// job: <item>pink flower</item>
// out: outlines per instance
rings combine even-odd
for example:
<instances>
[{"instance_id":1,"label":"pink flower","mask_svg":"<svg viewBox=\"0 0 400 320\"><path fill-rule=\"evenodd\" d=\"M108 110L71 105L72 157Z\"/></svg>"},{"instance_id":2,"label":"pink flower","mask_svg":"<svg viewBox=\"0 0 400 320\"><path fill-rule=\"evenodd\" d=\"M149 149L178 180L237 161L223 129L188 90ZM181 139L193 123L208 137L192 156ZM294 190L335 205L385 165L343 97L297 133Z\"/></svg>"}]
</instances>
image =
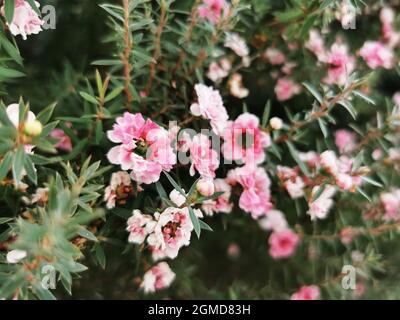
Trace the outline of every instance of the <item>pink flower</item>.
<instances>
[{"instance_id":1,"label":"pink flower","mask_svg":"<svg viewBox=\"0 0 400 320\"><path fill-rule=\"evenodd\" d=\"M309 209L307 213L311 216L311 220L320 219L325 219L334 203L332 199L336 192L336 189L330 185L326 185L324 189L320 195L313 201L309 202ZM312 190L312 195L311 193L312 198L316 196L319 192L321 187L316 185Z\"/></svg>"},{"instance_id":2,"label":"pink flower","mask_svg":"<svg viewBox=\"0 0 400 320\"><path fill-rule=\"evenodd\" d=\"M206 119L210 120L211 127L216 134L220 135L223 131L226 126L228 119L228 115L219 92L211 87L208 87L202 84L196 84L195 89L197 96L197 103L193 103L190 108L192 114L196 116L200 116Z\"/></svg>"},{"instance_id":3,"label":"pink flower","mask_svg":"<svg viewBox=\"0 0 400 320\"><path fill-rule=\"evenodd\" d=\"M151 230L153 218L149 215L143 215L140 210L134 210L132 216L128 219L127 224L128 225L126 230L129 232L129 236L128 241L131 243L142 244L145 240L146 236L148 235Z\"/></svg>"},{"instance_id":4,"label":"pink flower","mask_svg":"<svg viewBox=\"0 0 400 320\"><path fill-rule=\"evenodd\" d=\"M215 172L219 166L219 162L218 153L212 149L211 143L209 139L206 135L201 134L197 134L193 139L190 148L190 157L191 161L190 174L192 177L195 173L195 169L202 177L209 178L215 178Z\"/></svg>"},{"instance_id":5,"label":"pink flower","mask_svg":"<svg viewBox=\"0 0 400 320\"><path fill-rule=\"evenodd\" d=\"M224 0L203 0L203 5L199 6L198 10L199 16L208 20L213 24L217 24L224 15L228 12L229 8L229 7L228 3Z\"/></svg>"},{"instance_id":6,"label":"pink flower","mask_svg":"<svg viewBox=\"0 0 400 320\"><path fill-rule=\"evenodd\" d=\"M160 262L145 273L143 280L140 286L144 291L146 293L153 293L169 287L175 278L175 273L170 269L169 265L165 262Z\"/></svg>"},{"instance_id":7,"label":"pink flower","mask_svg":"<svg viewBox=\"0 0 400 320\"><path fill-rule=\"evenodd\" d=\"M367 64L371 69L375 69L379 67L384 67L382 68L390 69L394 67L394 54L392 50L381 43L376 41L366 41L359 52L360 56L364 59Z\"/></svg>"},{"instance_id":8,"label":"pink flower","mask_svg":"<svg viewBox=\"0 0 400 320\"><path fill-rule=\"evenodd\" d=\"M230 201L231 191L231 186L223 179L215 179L214 182L215 192L223 192L223 194L217 198L212 200L208 200L202 203L202 209L206 215L212 216L216 212L229 213L232 211L233 205Z\"/></svg>"},{"instance_id":9,"label":"pink flower","mask_svg":"<svg viewBox=\"0 0 400 320\"><path fill-rule=\"evenodd\" d=\"M232 67L230 62L228 59L224 58L225 59L222 59L218 62L213 61L210 65L207 73L207 77L214 82L218 82L222 80L223 78L227 77L231 68Z\"/></svg>"},{"instance_id":10,"label":"pink flower","mask_svg":"<svg viewBox=\"0 0 400 320\"><path fill-rule=\"evenodd\" d=\"M265 153L264 149L270 145L270 135L260 130L259 125L259 119L254 115L248 113L244 113L237 118L234 122L229 121L223 135L224 143L222 147L222 152L226 160L230 160L239 161L249 165L253 165L261 163L265 160Z\"/></svg>"},{"instance_id":11,"label":"pink flower","mask_svg":"<svg viewBox=\"0 0 400 320\"><path fill-rule=\"evenodd\" d=\"M265 170L265 169L252 166L244 166L239 168L233 169L228 172L227 182L233 185L238 183L244 188L239 200L239 207L245 211L251 214L253 219L256 219L267 214L273 206L270 200L270 185L271 183Z\"/></svg>"},{"instance_id":12,"label":"pink flower","mask_svg":"<svg viewBox=\"0 0 400 320\"><path fill-rule=\"evenodd\" d=\"M320 289L317 287L319 286L311 285L309 286L305 286L301 287L299 291L298 291L292 295L291 300L318 300L320 297Z\"/></svg>"},{"instance_id":13,"label":"pink flower","mask_svg":"<svg viewBox=\"0 0 400 320\"><path fill-rule=\"evenodd\" d=\"M214 179L214 185L215 189L214 192L223 192L223 194L217 198L212 200L208 200L203 202L202 209L206 215L212 216L216 212L229 213L232 211L233 205L230 201L231 191L231 186L223 179Z\"/></svg>"},{"instance_id":14,"label":"pink flower","mask_svg":"<svg viewBox=\"0 0 400 320\"><path fill-rule=\"evenodd\" d=\"M348 49L347 45L336 41L331 47L330 51L327 55L323 61L329 65L328 74L324 81L329 84L344 85L348 78L355 68L355 58L348 54Z\"/></svg>"},{"instance_id":15,"label":"pink flower","mask_svg":"<svg viewBox=\"0 0 400 320\"><path fill-rule=\"evenodd\" d=\"M315 54L319 61L325 61L326 57L326 50L324 44L324 42L320 34L317 30L313 29L311 29L309 35L309 40L306 42L305 47L309 50L314 54Z\"/></svg>"},{"instance_id":16,"label":"pink flower","mask_svg":"<svg viewBox=\"0 0 400 320\"><path fill-rule=\"evenodd\" d=\"M372 159L376 161L382 158L383 154L382 150L380 148L376 148L372 153Z\"/></svg>"},{"instance_id":17,"label":"pink flower","mask_svg":"<svg viewBox=\"0 0 400 320\"><path fill-rule=\"evenodd\" d=\"M302 178L299 176L297 171L291 168L277 165L277 175L279 178L284 187L287 191L292 199L296 199L302 197L304 194L304 190L305 184Z\"/></svg>"},{"instance_id":18,"label":"pink flower","mask_svg":"<svg viewBox=\"0 0 400 320\"><path fill-rule=\"evenodd\" d=\"M191 234L193 227L189 214L189 211L187 207L183 208L168 207L161 213L154 213L155 223L153 230L147 238L147 242L154 250L155 248L157 254L172 259L176 258L181 247L190 245Z\"/></svg>"},{"instance_id":19,"label":"pink flower","mask_svg":"<svg viewBox=\"0 0 400 320\"><path fill-rule=\"evenodd\" d=\"M276 94L279 101L285 101L290 99L295 95L299 93L300 93L301 89L299 85L288 78L280 78L278 80L274 90Z\"/></svg>"},{"instance_id":20,"label":"pink flower","mask_svg":"<svg viewBox=\"0 0 400 320\"><path fill-rule=\"evenodd\" d=\"M10 31L14 36L21 35L24 40L26 40L28 35L34 34L38 34L43 29L41 28L44 23L30 5L27 1L21 0L17 0L15 3L14 13L13 20L11 24L7 23L9 27ZM36 6L38 7L41 5L35 1ZM4 5L1 11L4 16Z\"/></svg>"},{"instance_id":21,"label":"pink flower","mask_svg":"<svg viewBox=\"0 0 400 320\"><path fill-rule=\"evenodd\" d=\"M279 65L284 63L286 59L285 55L279 50L275 48L268 48L265 52L264 54L265 58L269 61L271 65Z\"/></svg>"},{"instance_id":22,"label":"pink flower","mask_svg":"<svg viewBox=\"0 0 400 320\"><path fill-rule=\"evenodd\" d=\"M105 202L106 200L106 208L111 209L115 207L116 201L120 204L125 204L126 200L131 192L133 188L132 186L131 179L128 173L124 171L118 171L120 172L113 173L111 179L110 185L106 187L104 197Z\"/></svg>"},{"instance_id":23,"label":"pink flower","mask_svg":"<svg viewBox=\"0 0 400 320\"><path fill-rule=\"evenodd\" d=\"M276 259L283 258L287 258L293 255L298 244L300 239L298 235L292 231L288 229L289 230L285 230L278 232L274 232L270 235L269 240L269 253L272 258Z\"/></svg>"},{"instance_id":24,"label":"pink flower","mask_svg":"<svg viewBox=\"0 0 400 320\"><path fill-rule=\"evenodd\" d=\"M170 200L178 207L181 207L186 201L186 196L185 196L178 191L178 190L175 189L171 191L169 195Z\"/></svg>"},{"instance_id":25,"label":"pink flower","mask_svg":"<svg viewBox=\"0 0 400 320\"><path fill-rule=\"evenodd\" d=\"M72 150L72 144L71 140L69 136L65 134L65 132L61 129L55 128L57 129L53 129L50 134L51 137L54 138L58 139L58 141L55 145L55 147L61 150L68 151L66 152L71 152Z\"/></svg>"},{"instance_id":26,"label":"pink flower","mask_svg":"<svg viewBox=\"0 0 400 320\"><path fill-rule=\"evenodd\" d=\"M233 51L240 57L244 59L248 57L249 53L249 49L244 39L241 37L236 33L227 33L225 41L224 46L231 49Z\"/></svg>"},{"instance_id":27,"label":"pink flower","mask_svg":"<svg viewBox=\"0 0 400 320\"><path fill-rule=\"evenodd\" d=\"M395 189L390 192L382 193L380 197L380 200L382 204L385 213L384 215L384 219L387 220L396 220L400 218L400 189Z\"/></svg>"},{"instance_id":28,"label":"pink flower","mask_svg":"<svg viewBox=\"0 0 400 320\"><path fill-rule=\"evenodd\" d=\"M284 215L281 211L275 210L270 210L267 215L259 220L258 221L258 222L260 226L263 230L271 230L274 232L280 232L288 229L288 225Z\"/></svg>"},{"instance_id":29,"label":"pink flower","mask_svg":"<svg viewBox=\"0 0 400 320\"><path fill-rule=\"evenodd\" d=\"M170 171L176 162L176 156L171 145L171 139L168 131L157 125L149 119L145 120L141 114L133 114L126 112L123 117L118 117L114 125L113 129L107 132L108 138L113 142L122 144L112 148L106 155L111 163L121 165L122 170L131 170L131 178L139 183L149 184L158 181L162 170Z\"/></svg>"},{"instance_id":30,"label":"pink flower","mask_svg":"<svg viewBox=\"0 0 400 320\"><path fill-rule=\"evenodd\" d=\"M323 168L330 174L336 176L339 171L338 159L337 159L336 155L333 151L329 150L323 152L320 156L320 163Z\"/></svg>"},{"instance_id":31,"label":"pink flower","mask_svg":"<svg viewBox=\"0 0 400 320\"><path fill-rule=\"evenodd\" d=\"M335 131L335 141L336 145L338 148L340 153L349 153L353 151L356 147L356 135L355 133L348 130L342 129Z\"/></svg>"}]
</instances>

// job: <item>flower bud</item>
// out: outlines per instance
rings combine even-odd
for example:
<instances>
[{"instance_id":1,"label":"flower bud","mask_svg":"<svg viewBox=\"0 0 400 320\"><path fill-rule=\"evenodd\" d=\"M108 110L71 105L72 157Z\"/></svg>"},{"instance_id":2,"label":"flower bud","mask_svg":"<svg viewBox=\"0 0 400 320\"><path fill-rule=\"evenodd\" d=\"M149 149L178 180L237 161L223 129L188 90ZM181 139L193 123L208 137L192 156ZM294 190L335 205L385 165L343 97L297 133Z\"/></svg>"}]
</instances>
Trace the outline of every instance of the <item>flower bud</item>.
<instances>
[{"instance_id":1,"label":"flower bud","mask_svg":"<svg viewBox=\"0 0 400 320\"><path fill-rule=\"evenodd\" d=\"M208 197L214 194L215 187L214 186L213 180L211 179L210 179L203 178L199 180L196 186L197 191L203 196Z\"/></svg>"},{"instance_id":2,"label":"flower bud","mask_svg":"<svg viewBox=\"0 0 400 320\"><path fill-rule=\"evenodd\" d=\"M17 249L9 251L6 258L8 263L13 264L17 263L23 259L27 256L27 252L23 250L20 250Z\"/></svg>"},{"instance_id":3,"label":"flower bud","mask_svg":"<svg viewBox=\"0 0 400 320\"><path fill-rule=\"evenodd\" d=\"M24 130L25 134L29 135L30 136L37 136L41 134L42 130L42 124L37 120L32 120L34 121L29 121L25 123Z\"/></svg>"},{"instance_id":4,"label":"flower bud","mask_svg":"<svg viewBox=\"0 0 400 320\"><path fill-rule=\"evenodd\" d=\"M281 119L277 117L272 117L274 118L271 118L269 123L270 123L271 128L275 130L280 130L282 128L283 124L283 123L282 119Z\"/></svg>"}]
</instances>

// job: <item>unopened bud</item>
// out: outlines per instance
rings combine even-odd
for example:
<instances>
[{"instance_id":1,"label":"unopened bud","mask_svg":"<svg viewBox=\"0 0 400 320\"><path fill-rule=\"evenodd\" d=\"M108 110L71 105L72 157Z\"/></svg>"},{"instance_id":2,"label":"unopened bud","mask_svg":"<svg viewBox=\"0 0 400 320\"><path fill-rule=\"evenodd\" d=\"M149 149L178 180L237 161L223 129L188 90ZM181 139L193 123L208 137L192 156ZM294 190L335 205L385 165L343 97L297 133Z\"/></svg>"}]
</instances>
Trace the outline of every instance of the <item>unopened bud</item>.
<instances>
[{"instance_id":1,"label":"unopened bud","mask_svg":"<svg viewBox=\"0 0 400 320\"><path fill-rule=\"evenodd\" d=\"M37 136L41 134L42 130L42 125L39 120L35 120L31 121L25 122L24 129L25 134L29 135L30 136Z\"/></svg>"},{"instance_id":2,"label":"unopened bud","mask_svg":"<svg viewBox=\"0 0 400 320\"><path fill-rule=\"evenodd\" d=\"M203 196L208 197L214 194L215 187L214 186L213 180L211 179L210 179L203 178L199 180L196 186L197 191Z\"/></svg>"},{"instance_id":3,"label":"unopened bud","mask_svg":"<svg viewBox=\"0 0 400 320\"><path fill-rule=\"evenodd\" d=\"M271 118L269 123L270 123L271 128L275 130L280 130L282 128L283 124L283 123L282 119L281 119L277 117L272 117L274 118Z\"/></svg>"}]
</instances>

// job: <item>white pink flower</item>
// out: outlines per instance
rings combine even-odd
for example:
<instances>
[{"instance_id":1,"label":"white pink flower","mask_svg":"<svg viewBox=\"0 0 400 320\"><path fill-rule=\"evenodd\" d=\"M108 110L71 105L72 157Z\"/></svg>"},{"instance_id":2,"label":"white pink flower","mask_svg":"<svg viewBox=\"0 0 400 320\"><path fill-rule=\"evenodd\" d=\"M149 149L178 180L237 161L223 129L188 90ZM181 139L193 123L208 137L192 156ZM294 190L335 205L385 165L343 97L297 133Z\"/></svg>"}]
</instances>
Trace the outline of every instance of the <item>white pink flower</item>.
<instances>
[{"instance_id":1,"label":"white pink flower","mask_svg":"<svg viewBox=\"0 0 400 320\"><path fill-rule=\"evenodd\" d=\"M227 181L230 185L240 184L243 189L239 201L239 207L245 211L251 214L252 218L256 219L267 214L271 210L272 206L270 194L270 185L271 183L266 172L263 168L251 166L244 166L239 168L233 169L228 172Z\"/></svg>"},{"instance_id":2,"label":"white pink flower","mask_svg":"<svg viewBox=\"0 0 400 320\"><path fill-rule=\"evenodd\" d=\"M24 40L26 40L28 35L34 34L38 34L42 30L42 26L44 22L33 9L27 1L21 0L15 1L14 14L12 22L7 24L9 27L10 31L14 36L21 35ZM38 8L40 5L37 1L33 1ZM1 11L4 16L4 5Z\"/></svg>"},{"instance_id":3,"label":"white pink flower","mask_svg":"<svg viewBox=\"0 0 400 320\"><path fill-rule=\"evenodd\" d=\"M268 241L269 243L269 253L273 259L287 258L293 255L300 240L299 236L291 230L287 229L282 231L277 232L273 232L270 236Z\"/></svg>"},{"instance_id":4,"label":"white pink flower","mask_svg":"<svg viewBox=\"0 0 400 320\"><path fill-rule=\"evenodd\" d=\"M19 263L20 261L27 257L27 252L23 250L16 249L9 251L7 254L6 259L8 263L13 264Z\"/></svg>"},{"instance_id":5,"label":"white pink flower","mask_svg":"<svg viewBox=\"0 0 400 320\"><path fill-rule=\"evenodd\" d=\"M380 42L374 41L366 41L359 52L360 56L364 59L367 64L371 69L375 69L381 67L388 69L394 68L394 61L395 57L393 52L391 49Z\"/></svg>"},{"instance_id":6,"label":"white pink flower","mask_svg":"<svg viewBox=\"0 0 400 320\"><path fill-rule=\"evenodd\" d=\"M349 50L347 45L337 40L331 47L326 57L324 58L324 62L329 65L328 72L327 76L324 81L329 84L344 85L346 82L350 74L354 71L355 67L355 58L349 55L348 50Z\"/></svg>"},{"instance_id":7,"label":"white pink flower","mask_svg":"<svg viewBox=\"0 0 400 320\"><path fill-rule=\"evenodd\" d=\"M183 208L178 208L170 207L165 209L162 213L154 213L155 223L153 230L147 238L147 242L153 249L158 250L158 256L163 256L172 259L176 258L181 247L190 245L191 234L193 227L189 214L189 211L187 207Z\"/></svg>"},{"instance_id":8,"label":"white pink flower","mask_svg":"<svg viewBox=\"0 0 400 320\"><path fill-rule=\"evenodd\" d=\"M236 73L232 75L233 76L229 79L228 86L231 94L235 97L241 99L245 98L249 95L249 91L248 89L244 87L243 82L242 75Z\"/></svg>"},{"instance_id":9,"label":"white pink flower","mask_svg":"<svg viewBox=\"0 0 400 320\"><path fill-rule=\"evenodd\" d=\"M218 90L214 90L212 87L208 87L202 84L196 84L195 89L197 96L197 102L192 104L190 108L192 114L196 116L200 116L206 119L210 120L211 127L216 134L220 135L225 128L228 120L228 115L223 103L221 96Z\"/></svg>"},{"instance_id":10,"label":"white pink flower","mask_svg":"<svg viewBox=\"0 0 400 320\"><path fill-rule=\"evenodd\" d=\"M400 218L400 189L396 189L389 192L382 193L380 196L380 200L384 210L384 219L387 220L396 220Z\"/></svg>"},{"instance_id":11,"label":"white pink flower","mask_svg":"<svg viewBox=\"0 0 400 320\"><path fill-rule=\"evenodd\" d=\"M311 220L320 219L325 219L334 203L332 199L336 192L336 189L330 185L325 185L324 189L320 195L313 201L309 202L309 209L307 213L311 216ZM314 197L320 192L320 186L315 186L312 190L311 196Z\"/></svg>"},{"instance_id":12,"label":"white pink flower","mask_svg":"<svg viewBox=\"0 0 400 320\"><path fill-rule=\"evenodd\" d=\"M353 151L356 147L356 135L355 133L345 129L340 129L335 132L335 143L338 148L340 153L349 153Z\"/></svg>"},{"instance_id":13,"label":"white pink flower","mask_svg":"<svg viewBox=\"0 0 400 320\"><path fill-rule=\"evenodd\" d=\"M227 33L224 45L225 47L229 48L233 51L240 57L244 58L248 57L249 53L249 49L244 39L241 37L236 33Z\"/></svg>"},{"instance_id":14,"label":"white pink flower","mask_svg":"<svg viewBox=\"0 0 400 320\"><path fill-rule=\"evenodd\" d=\"M199 16L209 21L213 24L217 24L228 12L229 11L229 7L228 3L224 0L203 0L203 4L202 5L198 7L198 10Z\"/></svg>"},{"instance_id":15,"label":"white pink flower","mask_svg":"<svg viewBox=\"0 0 400 320\"><path fill-rule=\"evenodd\" d=\"M129 195L133 191L133 187L131 181L131 179L128 173L124 171L120 171L112 174L110 185L106 187L104 195L104 199L106 202L106 208L110 209L114 208L117 202L120 204L124 204Z\"/></svg>"},{"instance_id":16,"label":"white pink flower","mask_svg":"<svg viewBox=\"0 0 400 320\"><path fill-rule=\"evenodd\" d=\"M132 216L128 219L127 224L127 229L126 229L129 233L128 241L131 243L142 244L145 240L146 236L151 232L154 225L153 219L150 215L146 215L142 214L140 210L134 210Z\"/></svg>"},{"instance_id":17,"label":"white pink flower","mask_svg":"<svg viewBox=\"0 0 400 320\"><path fill-rule=\"evenodd\" d=\"M269 48L265 51L264 56L268 61L269 61L271 65L279 65L284 63L286 59L285 55L278 49L274 48Z\"/></svg>"},{"instance_id":18,"label":"white pink flower","mask_svg":"<svg viewBox=\"0 0 400 320\"><path fill-rule=\"evenodd\" d=\"M287 191L292 199L296 199L301 197L305 194L304 193L305 184L303 180L299 175L298 171L294 169L287 167L278 165L277 168L277 175L284 187Z\"/></svg>"},{"instance_id":19,"label":"white pink flower","mask_svg":"<svg viewBox=\"0 0 400 320\"><path fill-rule=\"evenodd\" d=\"M231 191L231 186L223 179L215 179L214 182L215 192L224 192L218 198L210 200L206 200L202 205L202 209L206 215L212 216L215 212L228 213L232 212L233 205L230 201Z\"/></svg>"},{"instance_id":20,"label":"white pink flower","mask_svg":"<svg viewBox=\"0 0 400 320\"><path fill-rule=\"evenodd\" d=\"M192 142L190 146L190 158L191 160L190 175L194 175L196 170L203 178L215 178L215 172L219 166L219 160L218 153L214 150L212 148L210 140L206 135L202 134L198 134L192 138Z\"/></svg>"},{"instance_id":21,"label":"white pink flower","mask_svg":"<svg viewBox=\"0 0 400 320\"><path fill-rule=\"evenodd\" d=\"M291 300L318 300L320 297L320 291L319 287L314 285L309 285L311 286L304 286L299 289L299 291L298 291L291 296Z\"/></svg>"},{"instance_id":22,"label":"white pink flower","mask_svg":"<svg viewBox=\"0 0 400 320\"><path fill-rule=\"evenodd\" d=\"M214 82L218 82L222 80L224 78L228 76L232 66L229 60L225 58L224 58L217 62L213 61L210 65L207 73L207 77Z\"/></svg>"},{"instance_id":23,"label":"white pink flower","mask_svg":"<svg viewBox=\"0 0 400 320\"><path fill-rule=\"evenodd\" d=\"M144 291L146 293L153 293L164 289L169 287L175 278L175 273L170 269L169 265L165 262L161 262L154 266L144 274L143 281L140 286Z\"/></svg>"},{"instance_id":24,"label":"white pink flower","mask_svg":"<svg viewBox=\"0 0 400 320\"><path fill-rule=\"evenodd\" d=\"M112 148L106 155L111 163L121 165L122 170L131 170L131 178L139 183L149 184L158 181L162 170L170 171L176 162L176 156L171 145L172 143L169 132L149 119L145 120L140 113L134 114L126 112L122 117L118 117L114 125L113 129L107 132L108 138L113 142L122 144Z\"/></svg>"},{"instance_id":25,"label":"white pink flower","mask_svg":"<svg viewBox=\"0 0 400 320\"><path fill-rule=\"evenodd\" d=\"M307 42L305 43L305 47L309 50L314 54L315 54L319 61L325 61L326 57L326 51L323 39L318 31L314 29L312 29L309 34L309 38Z\"/></svg>"},{"instance_id":26,"label":"white pink flower","mask_svg":"<svg viewBox=\"0 0 400 320\"><path fill-rule=\"evenodd\" d=\"M281 101L285 101L290 99L295 95L299 94L301 90L300 86L292 80L288 78L279 78L277 82L274 90L278 100Z\"/></svg>"},{"instance_id":27,"label":"white pink flower","mask_svg":"<svg viewBox=\"0 0 400 320\"><path fill-rule=\"evenodd\" d=\"M271 230L274 232L280 232L285 230L288 229L288 225L284 215L281 211L277 210L270 210L266 216L261 218L258 222L260 226L263 230Z\"/></svg>"},{"instance_id":28,"label":"white pink flower","mask_svg":"<svg viewBox=\"0 0 400 320\"><path fill-rule=\"evenodd\" d=\"M169 195L170 200L178 207L181 207L186 201L186 196L185 196L178 191L178 190L175 189L171 191Z\"/></svg>"},{"instance_id":29,"label":"white pink flower","mask_svg":"<svg viewBox=\"0 0 400 320\"><path fill-rule=\"evenodd\" d=\"M245 163L245 164L252 165L262 163L265 159L265 153L264 149L271 145L270 135L262 131L259 127L259 121L258 117L249 113L243 113L234 121L229 121L223 135L224 142L222 148L222 152L226 160L232 160Z\"/></svg>"},{"instance_id":30,"label":"white pink flower","mask_svg":"<svg viewBox=\"0 0 400 320\"><path fill-rule=\"evenodd\" d=\"M6 112L8 117L12 124L18 129L19 127L19 104L12 104L8 106L7 105ZM35 115L32 111L28 111L23 122L23 126L25 126L30 123L33 123L37 121ZM24 147L26 153L31 154L33 150L34 146L29 144L25 144Z\"/></svg>"}]
</instances>

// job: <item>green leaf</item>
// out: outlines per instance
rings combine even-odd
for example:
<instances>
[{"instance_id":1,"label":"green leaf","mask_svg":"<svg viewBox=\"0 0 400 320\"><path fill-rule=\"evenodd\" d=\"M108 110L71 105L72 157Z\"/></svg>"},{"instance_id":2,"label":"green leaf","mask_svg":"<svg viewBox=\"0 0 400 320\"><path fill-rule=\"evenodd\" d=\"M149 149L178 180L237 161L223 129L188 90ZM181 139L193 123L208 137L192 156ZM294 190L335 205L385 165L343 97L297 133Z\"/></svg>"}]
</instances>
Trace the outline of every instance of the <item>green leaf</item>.
<instances>
[{"instance_id":1,"label":"green leaf","mask_svg":"<svg viewBox=\"0 0 400 320\"><path fill-rule=\"evenodd\" d=\"M10 68L0 67L0 76L7 78L13 78L24 77L25 75L25 74L21 72Z\"/></svg>"},{"instance_id":2,"label":"green leaf","mask_svg":"<svg viewBox=\"0 0 400 320\"><path fill-rule=\"evenodd\" d=\"M186 197L186 195L182 188L179 186L177 182L175 182L175 181L165 170L164 173L168 179L175 189L181 193L182 195Z\"/></svg>"},{"instance_id":3,"label":"green leaf","mask_svg":"<svg viewBox=\"0 0 400 320\"><path fill-rule=\"evenodd\" d=\"M266 128L269 119L271 108L271 102L272 101L268 100L265 106L262 119L262 128Z\"/></svg>"},{"instance_id":4,"label":"green leaf","mask_svg":"<svg viewBox=\"0 0 400 320\"><path fill-rule=\"evenodd\" d=\"M114 99L115 98L122 92L123 88L124 87L118 87L114 89L106 96L104 101L107 102L108 102Z\"/></svg>"},{"instance_id":5,"label":"green leaf","mask_svg":"<svg viewBox=\"0 0 400 320\"><path fill-rule=\"evenodd\" d=\"M320 104L322 103L323 99L321 95L315 87L311 84L307 82L303 82L302 84L314 97Z\"/></svg>"},{"instance_id":6,"label":"green leaf","mask_svg":"<svg viewBox=\"0 0 400 320\"><path fill-rule=\"evenodd\" d=\"M372 105L376 105L375 101L373 100L372 99L361 92L357 90L353 90L353 94L354 94L362 99L368 103Z\"/></svg>"},{"instance_id":7,"label":"green leaf","mask_svg":"<svg viewBox=\"0 0 400 320\"><path fill-rule=\"evenodd\" d=\"M368 183L378 187L382 187L384 186L380 183L368 177L363 176L363 177L360 178Z\"/></svg>"},{"instance_id":8,"label":"green leaf","mask_svg":"<svg viewBox=\"0 0 400 320\"><path fill-rule=\"evenodd\" d=\"M192 185L188 193L188 197L189 197L196 191L196 187L198 182L201 178L200 176Z\"/></svg>"},{"instance_id":9,"label":"green leaf","mask_svg":"<svg viewBox=\"0 0 400 320\"><path fill-rule=\"evenodd\" d=\"M201 228L200 223L198 218L195 214L193 208L189 206L190 207L188 207L191 220L196 234L199 239L201 232Z\"/></svg>"},{"instance_id":10,"label":"green leaf","mask_svg":"<svg viewBox=\"0 0 400 320\"><path fill-rule=\"evenodd\" d=\"M83 227L81 227L77 230L77 234L80 236L92 241L97 242L98 242L98 240L96 236L91 232Z\"/></svg>"},{"instance_id":11,"label":"green leaf","mask_svg":"<svg viewBox=\"0 0 400 320\"><path fill-rule=\"evenodd\" d=\"M338 104L345 108L350 114L353 117L354 121L357 117L357 112L351 103L347 101L341 100L343 101L339 101Z\"/></svg>"},{"instance_id":12,"label":"green leaf","mask_svg":"<svg viewBox=\"0 0 400 320\"><path fill-rule=\"evenodd\" d=\"M99 104L98 103L97 99L89 94L85 92L81 91L78 93L87 101L95 105Z\"/></svg>"},{"instance_id":13,"label":"green leaf","mask_svg":"<svg viewBox=\"0 0 400 320\"><path fill-rule=\"evenodd\" d=\"M199 221L198 219L201 229L203 229L209 231L213 231L213 230L208 224L203 221L199 219Z\"/></svg>"},{"instance_id":14,"label":"green leaf","mask_svg":"<svg viewBox=\"0 0 400 320\"><path fill-rule=\"evenodd\" d=\"M369 197L367 193L364 193L366 192L362 190L362 189L358 187L356 188L358 192L370 202L372 202L371 198Z\"/></svg>"},{"instance_id":15,"label":"green leaf","mask_svg":"<svg viewBox=\"0 0 400 320\"><path fill-rule=\"evenodd\" d=\"M310 173L307 167L304 163L305 162L301 161L298 155L298 151L295 148L293 144L289 141L285 141L285 142L288 147L290 153L293 158L299 166L302 171L306 176L310 176Z\"/></svg>"},{"instance_id":16,"label":"green leaf","mask_svg":"<svg viewBox=\"0 0 400 320\"><path fill-rule=\"evenodd\" d=\"M5 12L5 16L8 23L12 23L14 15L14 9L15 7L14 0L5 0L4 8Z\"/></svg>"},{"instance_id":17,"label":"green leaf","mask_svg":"<svg viewBox=\"0 0 400 320\"><path fill-rule=\"evenodd\" d=\"M57 104L57 102L56 102L54 103L53 103L41 111L37 116L37 120L39 120L40 121L42 125L46 125L50 119L52 115Z\"/></svg>"},{"instance_id":18,"label":"green leaf","mask_svg":"<svg viewBox=\"0 0 400 320\"><path fill-rule=\"evenodd\" d=\"M18 186L21 181L22 173L24 166L24 164L26 155L25 153L24 146L20 145L16 151L12 167L13 175L15 181Z\"/></svg>"},{"instance_id":19,"label":"green leaf","mask_svg":"<svg viewBox=\"0 0 400 320\"><path fill-rule=\"evenodd\" d=\"M29 179L36 185L37 183L37 173L33 163L29 156L27 156L29 155L25 156L25 160L24 167L27 173Z\"/></svg>"},{"instance_id":20,"label":"green leaf","mask_svg":"<svg viewBox=\"0 0 400 320\"><path fill-rule=\"evenodd\" d=\"M106 258L104 250L100 245L96 245L95 254L95 258L96 256L97 261L102 268L103 269L105 269L106 265Z\"/></svg>"},{"instance_id":21,"label":"green leaf","mask_svg":"<svg viewBox=\"0 0 400 320\"><path fill-rule=\"evenodd\" d=\"M2 181L7 175L11 167L11 165L13 158L13 152L10 151L6 153L0 164L0 181Z\"/></svg>"},{"instance_id":22,"label":"green leaf","mask_svg":"<svg viewBox=\"0 0 400 320\"><path fill-rule=\"evenodd\" d=\"M327 130L325 122L320 118L318 118L318 123L325 139L326 138L328 137L328 130Z\"/></svg>"}]
</instances>

